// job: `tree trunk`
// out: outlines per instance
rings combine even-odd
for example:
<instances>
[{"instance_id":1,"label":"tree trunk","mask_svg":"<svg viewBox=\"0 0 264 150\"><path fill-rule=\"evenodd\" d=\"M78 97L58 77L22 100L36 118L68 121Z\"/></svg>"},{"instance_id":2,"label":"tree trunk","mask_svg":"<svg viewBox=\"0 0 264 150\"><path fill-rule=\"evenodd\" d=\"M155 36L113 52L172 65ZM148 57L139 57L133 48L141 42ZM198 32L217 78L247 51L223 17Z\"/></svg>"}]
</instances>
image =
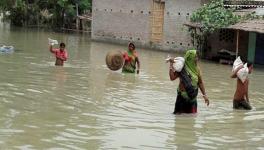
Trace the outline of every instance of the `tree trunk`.
<instances>
[{"instance_id":1,"label":"tree trunk","mask_svg":"<svg viewBox=\"0 0 264 150\"><path fill-rule=\"evenodd\" d=\"M65 21L64 13L65 15L65 9L63 8L62 12L61 16L62 15L61 21L62 25L62 28L66 27L65 26L64 19Z\"/></svg>"}]
</instances>

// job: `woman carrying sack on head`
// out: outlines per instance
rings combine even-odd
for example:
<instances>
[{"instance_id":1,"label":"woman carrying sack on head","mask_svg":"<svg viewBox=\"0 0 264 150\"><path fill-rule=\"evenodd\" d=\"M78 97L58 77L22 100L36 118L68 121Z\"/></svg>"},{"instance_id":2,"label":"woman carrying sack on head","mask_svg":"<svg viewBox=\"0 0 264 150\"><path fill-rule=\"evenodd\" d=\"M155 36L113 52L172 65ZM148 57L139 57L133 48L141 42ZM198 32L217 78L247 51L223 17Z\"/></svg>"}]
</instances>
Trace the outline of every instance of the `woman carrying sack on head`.
<instances>
[{"instance_id":1,"label":"woman carrying sack on head","mask_svg":"<svg viewBox=\"0 0 264 150\"><path fill-rule=\"evenodd\" d=\"M181 72L176 72L173 66L173 62L170 62L170 69L169 74L171 81L172 81L178 78L180 79L180 82L177 91L178 92L177 96L174 110L173 114L188 113L197 113L197 102L198 88L200 89L203 95L203 97L208 107L209 103L209 100L206 95L204 86L203 82L198 65L197 66L198 58L197 51L195 50L188 50L185 55L184 57L185 59L185 63L184 67Z\"/></svg>"}]
</instances>

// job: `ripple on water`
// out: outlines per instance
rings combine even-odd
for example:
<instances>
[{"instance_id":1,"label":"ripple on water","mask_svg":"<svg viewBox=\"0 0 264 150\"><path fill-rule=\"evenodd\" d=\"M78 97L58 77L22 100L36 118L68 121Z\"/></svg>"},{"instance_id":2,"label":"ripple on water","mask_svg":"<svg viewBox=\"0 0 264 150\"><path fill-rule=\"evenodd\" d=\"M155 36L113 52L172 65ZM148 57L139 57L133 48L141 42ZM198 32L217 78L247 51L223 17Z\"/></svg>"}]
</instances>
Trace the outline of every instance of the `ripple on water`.
<instances>
[{"instance_id":1,"label":"ripple on water","mask_svg":"<svg viewBox=\"0 0 264 150\"><path fill-rule=\"evenodd\" d=\"M169 81L168 70L168 64L164 64L164 57L168 54L139 49L142 65L140 74L122 74L120 70L116 72L110 71L105 64L105 59L106 50L113 49L123 49L127 47L91 42L87 35L60 33L54 33L38 31L16 31L6 36L11 38L2 38L6 41L10 40L20 46L23 51L9 56L1 56L0 63L1 76L0 81L1 112L0 147L7 146L2 149L72 149L76 150L85 149L189 149L263 149L264 131L263 127L264 113L263 89L261 82L263 78L263 70L256 69L252 75L250 86L251 105L255 108L251 111L233 111L232 102L236 81L228 78L232 67L203 61L200 63L203 73L203 77L207 93L211 102L210 108L206 106L200 94L198 98L198 115L172 115L179 81ZM37 44L47 40L51 34L59 40L64 41L68 44L70 59L65 63L64 67L54 66L55 58L47 51L41 49L47 49L47 44ZM6 33L7 31L0 28L0 33ZM36 41L31 44L26 43L31 41Z\"/></svg>"},{"instance_id":2,"label":"ripple on water","mask_svg":"<svg viewBox=\"0 0 264 150\"><path fill-rule=\"evenodd\" d=\"M40 91L35 89L27 89L27 91L35 93L44 93Z\"/></svg>"},{"instance_id":3,"label":"ripple on water","mask_svg":"<svg viewBox=\"0 0 264 150\"><path fill-rule=\"evenodd\" d=\"M246 121L263 120L264 120L264 111L256 111L252 112L248 113L247 112L248 116L245 116L243 119Z\"/></svg>"}]
</instances>

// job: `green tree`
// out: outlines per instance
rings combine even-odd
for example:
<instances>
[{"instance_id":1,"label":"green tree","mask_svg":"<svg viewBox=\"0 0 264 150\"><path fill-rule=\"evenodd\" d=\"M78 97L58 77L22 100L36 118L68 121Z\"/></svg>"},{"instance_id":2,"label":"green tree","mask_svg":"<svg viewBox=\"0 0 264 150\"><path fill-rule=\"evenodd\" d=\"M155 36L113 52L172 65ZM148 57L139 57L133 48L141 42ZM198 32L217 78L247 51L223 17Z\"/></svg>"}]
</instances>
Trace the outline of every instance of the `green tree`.
<instances>
[{"instance_id":1,"label":"green tree","mask_svg":"<svg viewBox=\"0 0 264 150\"><path fill-rule=\"evenodd\" d=\"M12 5L13 7L14 1L10 0L1 0L0 3L0 10L5 11L5 10L9 10Z\"/></svg>"},{"instance_id":2,"label":"green tree","mask_svg":"<svg viewBox=\"0 0 264 150\"><path fill-rule=\"evenodd\" d=\"M224 5L224 0L211 0L211 2L205 5L193 13L191 17L191 21L193 22L200 23L202 31L205 33L211 33L221 28L226 27L233 24L238 23L241 19L241 17L232 13L236 10L229 8L225 8Z\"/></svg>"},{"instance_id":3,"label":"green tree","mask_svg":"<svg viewBox=\"0 0 264 150\"><path fill-rule=\"evenodd\" d=\"M77 9L79 14L83 14L85 10L91 10L92 2L91 0L1 0L0 3L0 9L5 12L5 11L9 11L11 15L7 18L10 19L12 24L20 26L30 24L35 24L40 22L44 23L48 23L48 24L53 26L54 27L58 27L71 26L76 18L77 16ZM49 17L43 17L42 13L46 13L46 16L50 16L50 19L46 19ZM78 10L77 8L78 5Z\"/></svg>"},{"instance_id":4,"label":"green tree","mask_svg":"<svg viewBox=\"0 0 264 150\"><path fill-rule=\"evenodd\" d=\"M27 8L26 4L24 0L16 0L13 6L8 9L10 10L8 10L10 13L9 19L10 19L12 24L14 25L21 26L25 25L25 22L27 18Z\"/></svg>"},{"instance_id":5,"label":"green tree","mask_svg":"<svg viewBox=\"0 0 264 150\"><path fill-rule=\"evenodd\" d=\"M206 43L208 35L219 30L219 29L224 28L237 23L244 20L255 19L259 19L264 17L262 16L258 16L254 13L250 13L246 15L242 16L236 15L234 12L237 10L232 8L227 8L223 5L226 3L231 4L235 3L236 4L251 4L252 2L253 1L246 0L236 1L216 0L211 0L210 2L194 12L191 17L191 22L193 22L199 25L200 29L201 32L196 33L196 30L189 30L191 31L191 35L198 45L199 49L201 50Z\"/></svg>"},{"instance_id":6,"label":"green tree","mask_svg":"<svg viewBox=\"0 0 264 150\"><path fill-rule=\"evenodd\" d=\"M237 23L241 20L240 16L234 14L235 9L227 8L224 7L224 0L211 0L210 2L197 10L193 13L190 19L191 21L199 25L200 30L198 30L199 32L195 29L196 30L190 30L191 36L192 36L194 41L192 42L197 44L197 48L201 51L201 55L203 55L203 51L206 44L207 39L210 34L217 31L222 28L227 27L233 24Z\"/></svg>"}]
</instances>

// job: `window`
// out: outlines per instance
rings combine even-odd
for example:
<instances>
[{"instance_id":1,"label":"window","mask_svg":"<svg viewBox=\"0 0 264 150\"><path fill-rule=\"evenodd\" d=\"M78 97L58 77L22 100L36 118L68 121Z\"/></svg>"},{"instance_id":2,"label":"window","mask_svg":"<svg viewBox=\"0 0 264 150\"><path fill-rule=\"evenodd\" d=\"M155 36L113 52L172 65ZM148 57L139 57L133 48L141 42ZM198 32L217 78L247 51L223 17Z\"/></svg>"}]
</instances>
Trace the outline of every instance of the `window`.
<instances>
[{"instance_id":1,"label":"window","mask_svg":"<svg viewBox=\"0 0 264 150\"><path fill-rule=\"evenodd\" d=\"M221 29L219 32L219 41L228 42L233 43L234 42L235 32L233 30L225 29Z\"/></svg>"}]
</instances>

